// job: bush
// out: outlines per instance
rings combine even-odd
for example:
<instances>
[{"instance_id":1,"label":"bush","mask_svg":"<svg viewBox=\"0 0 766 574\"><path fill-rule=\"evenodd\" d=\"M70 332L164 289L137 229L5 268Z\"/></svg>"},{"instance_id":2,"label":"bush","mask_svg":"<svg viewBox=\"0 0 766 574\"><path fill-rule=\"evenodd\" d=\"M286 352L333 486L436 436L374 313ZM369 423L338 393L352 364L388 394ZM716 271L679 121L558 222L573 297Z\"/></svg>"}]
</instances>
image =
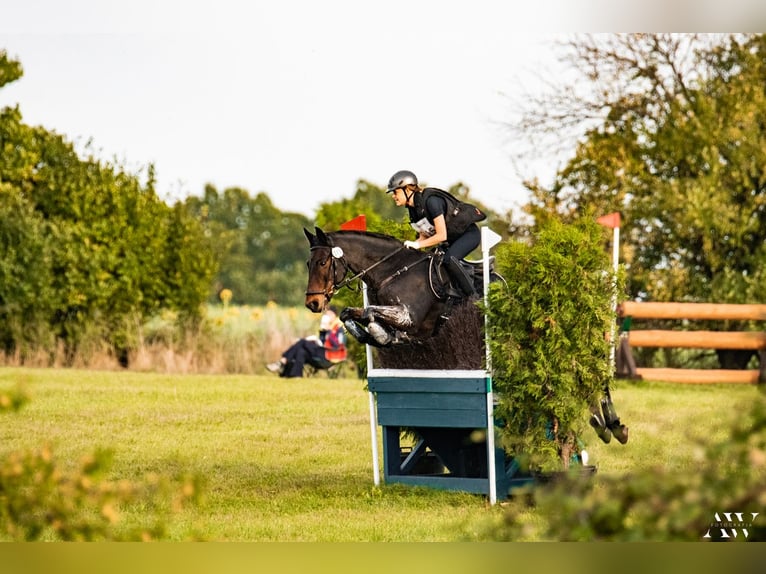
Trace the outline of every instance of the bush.
<instances>
[{"instance_id":1,"label":"bush","mask_svg":"<svg viewBox=\"0 0 766 574\"><path fill-rule=\"evenodd\" d=\"M731 513L737 524L726 525L728 540L766 541L766 529L763 515L753 518L752 511L761 511L766 504L766 397L761 393L756 401L732 423L729 438L707 446L703 437L697 439L698 460L694 468L669 471L663 465L623 476L599 476L599 480L582 480L566 479L548 488L536 488L526 496L520 495L510 502L501 523L490 526L480 538L496 540L621 541L698 541L723 539L721 527L716 524L716 514ZM536 515L542 519L533 523L526 519L530 503L536 507ZM730 528L737 528L736 538ZM741 524L735 513L741 513Z\"/></svg>"},{"instance_id":2,"label":"bush","mask_svg":"<svg viewBox=\"0 0 766 574\"><path fill-rule=\"evenodd\" d=\"M70 470L58 462L50 446L44 446L35 451L12 452L0 455L0 539L19 541L54 540L73 541L114 540L154 540L164 537L168 516L186 503L200 501L201 485L198 477L170 478L152 474L140 482L124 480L110 481L103 478L111 463L112 454L109 450L99 449L84 457L76 469ZM0 392L0 412L19 411L28 400L27 394L20 389L9 392ZM120 510L130 505L139 505L146 516L145 523L130 527L120 525Z\"/></svg>"},{"instance_id":3,"label":"bush","mask_svg":"<svg viewBox=\"0 0 766 574\"><path fill-rule=\"evenodd\" d=\"M605 385L611 378L608 335L614 320L613 301L615 290L608 254L604 248L604 230L594 222L583 219L575 225L565 225L555 220L548 223L532 243L513 242L500 245L496 253L497 271L506 278L509 288L496 284L491 285L488 310L494 385L499 397L497 416L504 421L501 437L505 450L530 465L533 470L553 470L567 467L577 449L577 438L587 421L589 407L596 405Z\"/></svg>"}]
</instances>

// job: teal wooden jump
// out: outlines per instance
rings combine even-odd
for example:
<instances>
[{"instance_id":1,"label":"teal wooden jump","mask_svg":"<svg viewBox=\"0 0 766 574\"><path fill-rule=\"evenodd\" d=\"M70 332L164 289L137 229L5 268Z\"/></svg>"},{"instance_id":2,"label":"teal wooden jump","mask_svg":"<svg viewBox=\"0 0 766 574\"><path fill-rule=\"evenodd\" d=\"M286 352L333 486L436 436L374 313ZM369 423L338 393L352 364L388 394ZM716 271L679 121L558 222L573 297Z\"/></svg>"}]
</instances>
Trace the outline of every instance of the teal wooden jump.
<instances>
[{"instance_id":1,"label":"teal wooden jump","mask_svg":"<svg viewBox=\"0 0 766 574\"><path fill-rule=\"evenodd\" d=\"M497 497L506 497L513 489L532 482L532 477L521 475L515 461L507 456L503 449L494 446L494 440L488 441L487 431L490 418L488 411L492 406L492 380L485 370L457 370L371 369L368 373L368 389L375 397L378 426L382 426L384 479L386 483L398 483L490 495L492 491L490 475L494 475L495 490ZM417 443L409 450L401 445L401 431L408 431L414 434ZM490 464L494 464L494 472L490 472Z\"/></svg>"}]
</instances>

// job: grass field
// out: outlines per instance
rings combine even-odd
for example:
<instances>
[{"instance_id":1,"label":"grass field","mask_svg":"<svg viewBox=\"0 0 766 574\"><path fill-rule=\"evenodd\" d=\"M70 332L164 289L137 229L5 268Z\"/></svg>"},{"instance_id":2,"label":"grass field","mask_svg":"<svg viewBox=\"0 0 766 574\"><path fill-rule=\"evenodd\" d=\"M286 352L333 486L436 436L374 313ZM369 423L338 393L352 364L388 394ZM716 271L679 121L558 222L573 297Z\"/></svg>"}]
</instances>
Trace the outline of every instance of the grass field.
<instances>
[{"instance_id":1,"label":"grass field","mask_svg":"<svg viewBox=\"0 0 766 574\"><path fill-rule=\"evenodd\" d=\"M10 450L35 449L49 443L60 464L73 466L96 447L113 448L115 459L108 478L139 480L148 473L169 475L184 471L202 476L206 485L203 505L182 510L172 517L167 534L170 540L195 539L237 541L469 541L475 532L502 511L502 504L491 508L483 496L393 485L373 486L367 394L362 380L317 378L292 380L253 375L174 375L149 373L13 368L0 368L0 392L22 385L32 400L18 413L0 415L0 461ZM619 381L612 395L622 420L631 427L629 444L602 444L590 430L585 437L592 464L599 466L598 476L640 471L657 464L682 472L693 472L699 449L694 441L701 437L711 441L724 441L730 420L759 390L751 385L681 385ZM121 523L128 525L141 521L140 508L124 512Z\"/></svg>"}]
</instances>

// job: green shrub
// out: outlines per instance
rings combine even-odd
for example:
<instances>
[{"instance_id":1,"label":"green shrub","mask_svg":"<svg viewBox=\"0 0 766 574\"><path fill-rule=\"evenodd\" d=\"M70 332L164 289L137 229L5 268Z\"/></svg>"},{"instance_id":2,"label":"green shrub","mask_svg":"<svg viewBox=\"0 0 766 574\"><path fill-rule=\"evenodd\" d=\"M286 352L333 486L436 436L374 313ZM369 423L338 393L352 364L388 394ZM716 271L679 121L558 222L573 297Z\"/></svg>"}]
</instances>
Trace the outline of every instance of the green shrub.
<instances>
[{"instance_id":1,"label":"green shrub","mask_svg":"<svg viewBox=\"0 0 766 574\"><path fill-rule=\"evenodd\" d=\"M608 335L614 318L613 306L614 284L608 253L604 248L604 230L594 222L583 220L572 226L553 220L546 225L531 243L513 242L501 244L496 251L496 268L507 280L509 288L494 283L490 290L488 310L494 384L499 397L497 416L505 422L500 436L505 449L536 470L553 470L567 467L578 446L577 438L587 423L589 406L596 404L600 394L611 376Z\"/></svg>"},{"instance_id":2,"label":"green shrub","mask_svg":"<svg viewBox=\"0 0 766 574\"><path fill-rule=\"evenodd\" d=\"M547 488L536 488L526 496L517 496L509 503L502 521L491 526L478 538L495 540L620 541L701 541L722 538L721 529L716 523L716 514L741 512L743 525L726 526L729 540L766 541L766 531L762 514L752 518L752 512L760 513L766 504L766 398L761 392L757 399L733 421L728 438L711 444L704 436L696 438L696 463L692 469L660 465L624 475L598 476L598 480L578 480L567 478ZM535 507L536 522L528 520L530 504ZM729 528L737 528L738 534L735 538Z\"/></svg>"},{"instance_id":3,"label":"green shrub","mask_svg":"<svg viewBox=\"0 0 766 574\"><path fill-rule=\"evenodd\" d=\"M0 540L28 541L47 540L80 541L109 540L153 540L165 537L167 517L187 503L200 501L201 482L198 477L186 476L174 478L149 474L143 481L105 480L104 476L111 463L112 455L110 450L98 449L84 457L76 469L70 470L56 460L52 448L47 445L33 451L18 451L0 454ZM20 411L29 399L22 389L0 392L0 413ZM126 526L120 523L121 512L130 506L142 508L145 519L141 524Z\"/></svg>"}]
</instances>

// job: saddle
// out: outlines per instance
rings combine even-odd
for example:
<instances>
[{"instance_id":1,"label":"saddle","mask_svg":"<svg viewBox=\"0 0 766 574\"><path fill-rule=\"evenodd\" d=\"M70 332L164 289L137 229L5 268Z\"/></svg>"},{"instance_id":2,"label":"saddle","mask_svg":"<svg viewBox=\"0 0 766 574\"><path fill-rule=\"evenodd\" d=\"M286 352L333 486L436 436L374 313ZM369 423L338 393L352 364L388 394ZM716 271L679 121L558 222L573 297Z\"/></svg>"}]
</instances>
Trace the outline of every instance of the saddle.
<instances>
[{"instance_id":1,"label":"saddle","mask_svg":"<svg viewBox=\"0 0 766 574\"><path fill-rule=\"evenodd\" d=\"M475 295L481 295L484 289L483 280L483 260L454 259L455 262L445 260L444 251L440 249L436 249L430 253L429 274L429 283L433 293L438 299L458 300ZM500 278L494 271L495 256L489 256L490 277Z\"/></svg>"}]
</instances>

